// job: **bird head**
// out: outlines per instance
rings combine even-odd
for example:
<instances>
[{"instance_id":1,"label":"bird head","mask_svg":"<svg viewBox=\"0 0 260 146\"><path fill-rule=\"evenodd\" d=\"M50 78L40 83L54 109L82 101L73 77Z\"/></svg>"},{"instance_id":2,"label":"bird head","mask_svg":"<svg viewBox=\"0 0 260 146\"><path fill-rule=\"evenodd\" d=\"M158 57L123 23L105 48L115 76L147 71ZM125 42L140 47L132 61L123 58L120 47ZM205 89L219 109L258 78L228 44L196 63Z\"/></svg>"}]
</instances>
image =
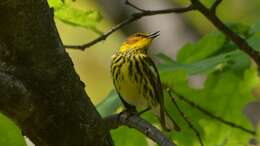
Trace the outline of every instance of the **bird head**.
<instances>
[{"instance_id":1,"label":"bird head","mask_svg":"<svg viewBox=\"0 0 260 146\"><path fill-rule=\"evenodd\" d=\"M148 50L150 43L151 45L152 40L158 36L159 36L159 31L152 33L137 33L132 35L127 38L127 39L122 45L119 50L121 52L123 52L131 50L139 51L143 52L147 52L147 48Z\"/></svg>"}]
</instances>

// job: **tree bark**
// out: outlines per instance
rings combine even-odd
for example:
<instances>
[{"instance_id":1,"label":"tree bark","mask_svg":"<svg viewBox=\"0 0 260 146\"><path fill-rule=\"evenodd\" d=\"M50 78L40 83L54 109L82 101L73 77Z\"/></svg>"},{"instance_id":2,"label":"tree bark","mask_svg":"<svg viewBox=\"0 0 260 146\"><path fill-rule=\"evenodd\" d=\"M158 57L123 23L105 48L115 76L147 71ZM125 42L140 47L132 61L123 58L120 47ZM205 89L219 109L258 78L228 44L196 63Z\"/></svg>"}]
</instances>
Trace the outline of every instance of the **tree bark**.
<instances>
[{"instance_id":1,"label":"tree bark","mask_svg":"<svg viewBox=\"0 0 260 146\"><path fill-rule=\"evenodd\" d=\"M16 122L24 134L38 146L108 146L113 145L110 134L89 98L84 89L84 85L80 80L74 69L71 60L63 47L56 29L51 11L48 6L47 0L1 0L0 5L0 93L0 111Z\"/></svg>"}]
</instances>

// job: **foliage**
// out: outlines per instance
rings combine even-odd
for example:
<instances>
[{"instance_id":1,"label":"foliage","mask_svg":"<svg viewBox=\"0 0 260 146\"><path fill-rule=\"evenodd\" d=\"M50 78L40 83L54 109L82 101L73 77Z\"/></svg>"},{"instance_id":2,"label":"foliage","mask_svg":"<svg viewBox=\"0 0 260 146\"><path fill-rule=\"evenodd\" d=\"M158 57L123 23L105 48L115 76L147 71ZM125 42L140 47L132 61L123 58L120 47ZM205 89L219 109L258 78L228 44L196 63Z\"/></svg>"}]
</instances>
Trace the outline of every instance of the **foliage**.
<instances>
[{"instance_id":1,"label":"foliage","mask_svg":"<svg viewBox=\"0 0 260 146\"><path fill-rule=\"evenodd\" d=\"M177 60L174 60L170 57L161 53L156 56L162 61L158 67L160 72L162 82L174 88L175 91L183 95L213 113L223 118L248 128L252 130L252 126L243 113L246 104L256 99L250 94L255 85L260 83L256 72L256 68L252 67L249 57L237 49L235 45L218 32L213 32L206 35L195 43L186 45L181 48L177 56ZM214 146L219 145L223 146L242 145L246 145L251 136L245 132L235 129L206 116L194 108L180 100L176 100L183 111L188 117L199 131L205 144ZM182 128L181 132L174 132L167 133L178 145L185 146L199 146L198 140L192 130L190 129L177 111L167 94L165 92L166 108ZM111 131L116 146L132 146L137 145L144 146L148 145L146 137L135 130L125 127L121 127ZM1 133L0 145L16 145L21 146L25 145L24 140L16 126L3 116L0 116ZM114 113L122 105L115 91L111 91L105 99L105 100L96 106L100 114L104 117ZM258 48L260 24L256 24L250 29L239 29L241 25L229 25L233 28L247 38L250 44L256 48ZM194 89L189 86L189 76L198 74L202 74L207 76L203 89ZM154 115L148 112L144 114L144 118L155 124L159 124ZM13 140L7 140L11 138Z\"/></svg>"},{"instance_id":2,"label":"foliage","mask_svg":"<svg viewBox=\"0 0 260 146\"><path fill-rule=\"evenodd\" d=\"M183 46L178 53L177 57L177 61L184 63L189 63L197 61L210 56L211 55L212 55L220 49L224 44L226 40L225 36L222 33L218 32L214 32L210 33L205 36L204 37L194 44L191 44L189 43Z\"/></svg>"},{"instance_id":3,"label":"foliage","mask_svg":"<svg viewBox=\"0 0 260 146\"><path fill-rule=\"evenodd\" d=\"M189 43L183 46L178 53L176 61L166 55L161 53L156 56L162 61L158 67L160 72L162 82L173 88L175 92L183 95L216 115L220 116L224 119L228 120L252 130L252 126L242 111L248 103L255 100L251 93L256 84L260 83L257 74L256 68L251 65L250 58L245 54L237 49L237 47L221 33L216 31L216 32L209 33L193 44ZM211 118L199 112L196 108L190 106L177 98L177 102L183 111L188 117L199 131L205 144L212 146L233 146L246 145L252 136L238 129L233 128ZM187 125L174 106L167 94L165 92L166 107L182 128L182 132L171 132L167 134L179 145L184 146L198 146L200 145L193 131ZM260 24L257 24L251 28L247 26L239 24L229 24L228 26L245 38L256 48L259 48L259 29ZM128 144L129 145L136 145L136 140L129 140L129 134L134 130L123 127L119 129L113 130L112 135L117 146ZM195 89L189 86L189 76L199 74L207 76L203 89ZM143 116L152 123L159 123L152 114L148 113ZM115 104L109 103L109 105L113 105L112 109L116 109L115 106L119 106L118 101L115 94L110 101L117 103ZM143 141L144 137L140 136L138 140ZM106 115L114 113L111 109ZM99 104L98 109L103 108ZM142 145L148 145L144 143ZM128 134L123 134L125 132Z\"/></svg>"},{"instance_id":4,"label":"foliage","mask_svg":"<svg viewBox=\"0 0 260 146\"><path fill-rule=\"evenodd\" d=\"M67 24L75 26L77 26L93 30L95 32L100 34L101 33L96 27L98 23L102 20L102 16L101 15L98 11L94 10L83 11L83 10L78 9L74 8L68 4L65 3L61 0L48 0L49 5L54 9L54 13L55 17L56 18L62 21Z\"/></svg>"},{"instance_id":5,"label":"foliage","mask_svg":"<svg viewBox=\"0 0 260 146\"><path fill-rule=\"evenodd\" d=\"M116 146L147 146L147 144L146 137L139 132L134 129L130 129L124 126L121 127L115 130L112 130L111 133L112 135ZM127 139L129 140L126 140Z\"/></svg>"},{"instance_id":6,"label":"foliage","mask_svg":"<svg viewBox=\"0 0 260 146\"><path fill-rule=\"evenodd\" d=\"M175 89L175 91L181 94L215 114L223 118L248 128L252 130L252 127L242 112L246 104L255 99L251 94L252 89L259 81L255 68L250 67L251 62L248 56L241 52L229 41L215 41L218 40L224 40L221 35L213 35L210 33L194 44L182 48L177 56L177 61L170 60L166 61L161 56L160 58L164 60L160 68L162 80ZM237 145L246 145L251 136L248 134L236 129L234 129L206 116L199 112L194 108L189 106L181 101L177 100L183 110L195 126L200 132L206 145L224 145L228 146ZM174 109L174 105L168 101L167 107L172 113L178 122L183 127L182 131L178 133L174 132L169 135L180 145L188 146L193 145L199 145L199 144L194 134L183 120L179 116ZM192 89L188 83L188 75L194 74L201 73L207 75L207 80L205 81L203 89ZM169 69L172 63L172 70ZM175 66L177 62L180 66ZM165 100L170 100L168 96ZM208 46L212 43L213 47Z\"/></svg>"},{"instance_id":7,"label":"foliage","mask_svg":"<svg viewBox=\"0 0 260 146\"><path fill-rule=\"evenodd\" d=\"M6 117L4 115L0 114L0 145L3 146L26 146L26 144L22 135L21 136L21 132L17 126L11 121Z\"/></svg>"},{"instance_id":8,"label":"foliage","mask_svg":"<svg viewBox=\"0 0 260 146\"><path fill-rule=\"evenodd\" d=\"M112 113L121 105L121 102L115 90L113 90L107 95L109 96L105 97L103 101L96 106L98 111L101 115L103 117L109 116Z\"/></svg>"},{"instance_id":9,"label":"foliage","mask_svg":"<svg viewBox=\"0 0 260 146\"><path fill-rule=\"evenodd\" d=\"M195 43L188 43L179 50L176 61L162 53L157 55L161 62L158 66L162 82L173 88L175 92L179 93L194 102L200 105L209 111L225 119L233 122L249 129L253 128L243 112L246 104L255 100L251 93L256 84L260 84L256 69L251 63L250 58L245 54L237 49L237 46L228 39L221 33L217 31L207 34ZM238 129L233 128L211 118L201 113L195 108L188 105L177 98L177 102L183 111L199 131L205 144L209 146L233 146L246 145L252 136ZM67 24L90 29L100 34L100 32L97 28L97 24L102 20L101 14L97 11L90 10L86 11L75 8L61 0L48 0L49 5L53 8L55 17ZM182 128L182 132L171 132L166 134L180 146L199 146L198 140L193 132L187 125L174 106L166 92L165 91L166 108ZM116 146L148 146L147 138L136 130L125 127L121 127L111 131ZM0 114L0 145L17 146L24 146L26 145L19 129L8 119L4 116ZM247 42L256 50L260 51L260 21L251 27L235 23L227 25L249 41ZM123 105L113 89L97 107L98 112L104 117L108 116L116 112ZM189 78L193 75L199 75L205 75L207 78L202 89L194 89L189 84ZM158 124L157 118L150 113L145 113L143 116L153 124ZM204 4L210 7L214 1L212 0L201 0Z\"/></svg>"},{"instance_id":10,"label":"foliage","mask_svg":"<svg viewBox=\"0 0 260 146\"><path fill-rule=\"evenodd\" d=\"M255 49L259 51L260 49L260 40L259 42L260 38L260 21L256 23L252 28L250 32L251 36L252 35L249 39L248 41L251 46Z\"/></svg>"}]
</instances>

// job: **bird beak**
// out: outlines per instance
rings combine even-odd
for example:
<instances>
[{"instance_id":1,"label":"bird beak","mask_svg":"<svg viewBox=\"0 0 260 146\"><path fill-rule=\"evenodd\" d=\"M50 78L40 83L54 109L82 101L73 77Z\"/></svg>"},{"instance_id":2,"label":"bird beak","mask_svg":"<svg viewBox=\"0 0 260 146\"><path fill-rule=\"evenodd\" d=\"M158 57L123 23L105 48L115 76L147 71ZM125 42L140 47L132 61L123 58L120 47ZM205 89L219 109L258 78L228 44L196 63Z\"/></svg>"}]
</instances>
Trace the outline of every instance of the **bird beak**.
<instances>
[{"instance_id":1,"label":"bird beak","mask_svg":"<svg viewBox=\"0 0 260 146\"><path fill-rule=\"evenodd\" d=\"M153 39L160 35L159 33L161 32L159 31L152 33L148 35L148 37Z\"/></svg>"}]
</instances>

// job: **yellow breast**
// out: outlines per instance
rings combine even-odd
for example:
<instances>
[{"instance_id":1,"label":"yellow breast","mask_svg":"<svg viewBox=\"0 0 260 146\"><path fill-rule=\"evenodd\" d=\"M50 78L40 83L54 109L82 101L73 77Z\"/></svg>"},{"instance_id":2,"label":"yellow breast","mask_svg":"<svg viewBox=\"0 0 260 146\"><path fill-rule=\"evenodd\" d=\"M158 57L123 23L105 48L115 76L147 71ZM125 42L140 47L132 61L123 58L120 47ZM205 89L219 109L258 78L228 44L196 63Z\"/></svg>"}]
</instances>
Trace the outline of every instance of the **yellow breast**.
<instances>
[{"instance_id":1,"label":"yellow breast","mask_svg":"<svg viewBox=\"0 0 260 146\"><path fill-rule=\"evenodd\" d=\"M121 58L121 61L115 60L119 58L114 58L112 64L112 72L114 83L115 86L117 91L120 95L128 104L133 105L139 108L143 109L148 107L149 103L149 94L145 92L144 87L144 81L146 78L141 74L137 72L136 65L136 61L134 57L130 55L128 56L122 56L125 58ZM113 57L117 57L119 56L115 56Z\"/></svg>"}]
</instances>

